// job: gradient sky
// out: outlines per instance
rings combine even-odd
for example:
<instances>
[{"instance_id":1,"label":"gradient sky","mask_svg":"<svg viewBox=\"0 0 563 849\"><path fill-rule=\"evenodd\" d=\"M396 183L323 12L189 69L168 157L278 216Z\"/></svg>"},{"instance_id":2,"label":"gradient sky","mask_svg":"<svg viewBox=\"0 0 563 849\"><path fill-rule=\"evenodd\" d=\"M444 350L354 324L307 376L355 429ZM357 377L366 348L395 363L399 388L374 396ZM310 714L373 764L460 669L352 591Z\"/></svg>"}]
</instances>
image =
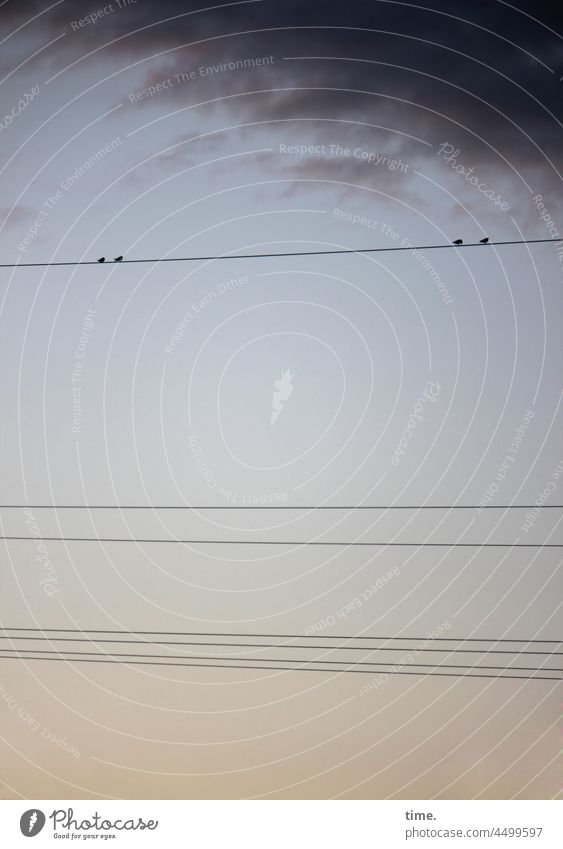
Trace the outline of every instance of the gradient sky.
<instances>
[{"instance_id":1,"label":"gradient sky","mask_svg":"<svg viewBox=\"0 0 563 849\"><path fill-rule=\"evenodd\" d=\"M4 264L125 258L148 259L416 245L554 238L563 234L561 115L563 63L560 16L548 2L310 2L255 0L200 8L192 2L114 2L101 8L86 2L8 2L2 5L0 255ZM554 243L358 255L0 269L0 504L377 505L532 504L548 489L547 504L562 504L563 254ZM1 787L2 798L552 798L560 792L558 719L560 702L555 683L396 676L364 693L368 675L47 663L0 659ZM559 640L561 583L559 549L404 548L46 543L51 582L34 540L2 543L0 616L4 626L294 634L472 637ZM526 511L84 511L1 509L2 534L235 540L562 543L559 510L547 509L525 528ZM290 371L292 390L272 426L274 382ZM247 657L288 657L289 648L248 652ZM384 575L384 586L342 614ZM421 417L401 444L415 408Z\"/></svg>"}]
</instances>

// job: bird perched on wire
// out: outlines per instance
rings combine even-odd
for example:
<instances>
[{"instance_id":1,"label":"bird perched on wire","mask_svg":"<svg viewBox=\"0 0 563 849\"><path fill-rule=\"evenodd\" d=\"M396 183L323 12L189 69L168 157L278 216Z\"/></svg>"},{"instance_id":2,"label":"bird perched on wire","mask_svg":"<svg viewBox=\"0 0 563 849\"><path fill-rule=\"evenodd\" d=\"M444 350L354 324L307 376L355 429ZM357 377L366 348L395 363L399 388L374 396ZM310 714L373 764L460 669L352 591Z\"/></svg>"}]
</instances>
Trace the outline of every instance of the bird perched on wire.
<instances>
[{"instance_id":1,"label":"bird perched on wire","mask_svg":"<svg viewBox=\"0 0 563 849\"><path fill-rule=\"evenodd\" d=\"M482 244L488 244L489 242L489 237L486 237L480 240L481 245Z\"/></svg>"},{"instance_id":2,"label":"bird perched on wire","mask_svg":"<svg viewBox=\"0 0 563 849\"><path fill-rule=\"evenodd\" d=\"M105 257L102 257L97 260L98 263L101 263L105 262Z\"/></svg>"},{"instance_id":3,"label":"bird perched on wire","mask_svg":"<svg viewBox=\"0 0 563 849\"><path fill-rule=\"evenodd\" d=\"M114 262L119 262L123 261L123 255L121 255L119 256L114 258Z\"/></svg>"},{"instance_id":4,"label":"bird perched on wire","mask_svg":"<svg viewBox=\"0 0 563 849\"><path fill-rule=\"evenodd\" d=\"M451 243L454 245L459 246L463 244L463 240L461 239L457 239Z\"/></svg>"}]
</instances>

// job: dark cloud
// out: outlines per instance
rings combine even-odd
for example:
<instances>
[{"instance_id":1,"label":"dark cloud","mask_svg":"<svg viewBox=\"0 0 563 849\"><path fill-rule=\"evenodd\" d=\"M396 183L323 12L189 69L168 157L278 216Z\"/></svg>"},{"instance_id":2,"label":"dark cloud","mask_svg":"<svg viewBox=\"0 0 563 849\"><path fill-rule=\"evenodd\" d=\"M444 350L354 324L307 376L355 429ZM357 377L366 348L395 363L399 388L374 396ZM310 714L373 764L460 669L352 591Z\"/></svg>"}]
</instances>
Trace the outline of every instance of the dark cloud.
<instances>
[{"instance_id":1,"label":"dark cloud","mask_svg":"<svg viewBox=\"0 0 563 849\"><path fill-rule=\"evenodd\" d=\"M57 5L27 29L55 34L64 30L69 35L55 46L62 66L92 50L97 50L83 65L109 57L125 65L140 60L141 88L202 67L266 55L276 57L272 64L249 69L214 73L185 84L176 84L160 94L161 100L188 105L215 97L243 123L250 121L295 121L303 118L320 139L327 133L320 118L384 126L425 139L435 145L448 140L460 148L466 160L477 160L483 168L514 169L551 185L561 167L560 123L563 92L563 42L558 35L563 15L559 4L476 0L470 4L461 0L425 0L424 4L365 0L310 2L266 0L247 3L203 4L170 0L160 2L112 3L112 12L74 32L69 23L96 12L96 5L81 1ZM46 6L34 1L21 5L11 1L0 10L7 27L17 25ZM80 60L72 72L81 70Z\"/></svg>"}]
</instances>

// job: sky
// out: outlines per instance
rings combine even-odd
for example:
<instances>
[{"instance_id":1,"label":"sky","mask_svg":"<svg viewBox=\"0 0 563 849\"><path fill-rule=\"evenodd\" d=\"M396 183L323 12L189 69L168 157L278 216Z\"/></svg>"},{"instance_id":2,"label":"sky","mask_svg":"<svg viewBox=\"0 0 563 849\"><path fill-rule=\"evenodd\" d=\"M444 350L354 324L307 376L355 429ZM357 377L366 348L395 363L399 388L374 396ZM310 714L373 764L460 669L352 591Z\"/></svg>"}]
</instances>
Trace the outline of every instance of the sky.
<instances>
[{"instance_id":1,"label":"sky","mask_svg":"<svg viewBox=\"0 0 563 849\"><path fill-rule=\"evenodd\" d=\"M558 666L557 658L449 653L461 638L533 640L546 652L560 636L561 561L560 546L563 463L561 398L563 290L561 114L563 63L560 15L550 2L308 2L261 0L217 4L113 0L108 4L8 1L1 5L0 216L0 515L2 540L0 613L6 649L63 650L62 641L12 641L15 628L290 635L275 648L227 646L214 654L269 663L305 658L294 639L307 637L316 661L334 660L329 641L339 635L350 647L345 660L374 659L353 638L409 638L402 648L376 655L391 667L412 662ZM226 669L21 660L6 650L0 658L0 797L8 799L209 798L553 798L560 793L557 681L393 675L345 673L332 662L319 671ZM144 645L142 651L169 657L209 649ZM112 652L128 646L80 644L77 650ZM192 506L192 510L126 510L126 506ZM42 537L88 537L94 541L42 541ZM475 246L442 249L458 239Z\"/></svg>"}]
</instances>

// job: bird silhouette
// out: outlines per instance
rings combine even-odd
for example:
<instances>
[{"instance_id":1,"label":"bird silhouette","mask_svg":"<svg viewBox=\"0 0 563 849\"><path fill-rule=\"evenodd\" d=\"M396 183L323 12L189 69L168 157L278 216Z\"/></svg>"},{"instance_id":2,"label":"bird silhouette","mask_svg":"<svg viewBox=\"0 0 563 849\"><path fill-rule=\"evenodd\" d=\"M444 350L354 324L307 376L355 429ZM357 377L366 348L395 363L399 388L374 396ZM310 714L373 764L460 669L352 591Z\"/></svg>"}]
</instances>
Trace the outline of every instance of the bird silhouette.
<instances>
[{"instance_id":1,"label":"bird silhouette","mask_svg":"<svg viewBox=\"0 0 563 849\"><path fill-rule=\"evenodd\" d=\"M105 257L102 257L97 260L98 263L101 263L105 262Z\"/></svg>"},{"instance_id":2,"label":"bird silhouette","mask_svg":"<svg viewBox=\"0 0 563 849\"><path fill-rule=\"evenodd\" d=\"M451 244L458 246L463 244L463 240L461 239L457 239Z\"/></svg>"},{"instance_id":3,"label":"bird silhouette","mask_svg":"<svg viewBox=\"0 0 563 849\"><path fill-rule=\"evenodd\" d=\"M123 255L121 255L119 256L114 258L114 262L121 262L123 259Z\"/></svg>"},{"instance_id":4,"label":"bird silhouette","mask_svg":"<svg viewBox=\"0 0 563 849\"><path fill-rule=\"evenodd\" d=\"M487 244L489 241L489 237L486 237L480 240L481 245L482 244Z\"/></svg>"}]
</instances>

